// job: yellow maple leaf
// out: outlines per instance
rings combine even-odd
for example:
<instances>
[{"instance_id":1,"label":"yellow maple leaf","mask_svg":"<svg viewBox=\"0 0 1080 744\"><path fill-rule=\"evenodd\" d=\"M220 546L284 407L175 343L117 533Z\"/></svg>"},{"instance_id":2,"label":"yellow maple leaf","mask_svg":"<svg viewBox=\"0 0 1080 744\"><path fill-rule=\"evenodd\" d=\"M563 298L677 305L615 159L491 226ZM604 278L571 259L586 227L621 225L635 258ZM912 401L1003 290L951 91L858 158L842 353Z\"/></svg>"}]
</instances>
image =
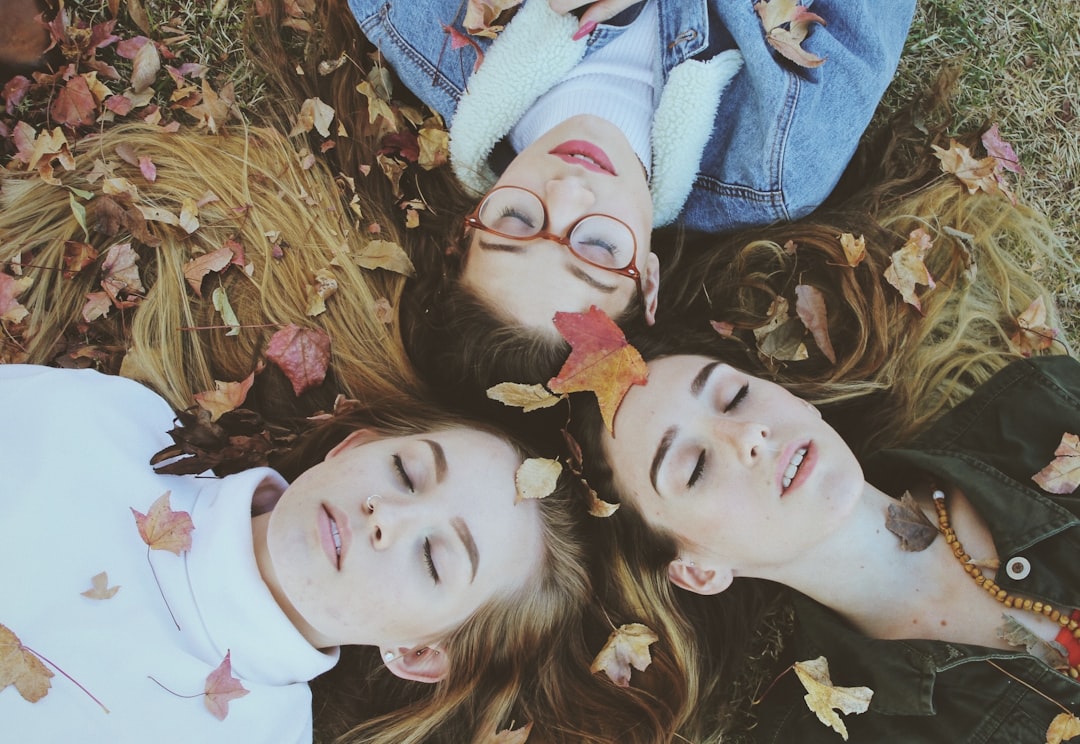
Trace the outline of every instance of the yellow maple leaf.
<instances>
[{"instance_id":1,"label":"yellow maple leaf","mask_svg":"<svg viewBox=\"0 0 1080 744\"><path fill-rule=\"evenodd\" d=\"M884 275L887 281L901 292L904 301L921 311L921 304L915 287L920 284L933 288L935 284L933 279L924 263L925 258L932 247L932 241L928 233L923 228L917 228L909 234L907 242L891 255L891 262Z\"/></svg>"},{"instance_id":2,"label":"yellow maple leaf","mask_svg":"<svg viewBox=\"0 0 1080 744\"><path fill-rule=\"evenodd\" d=\"M1061 744L1061 742L1070 740L1080 735L1080 718L1072 714L1063 712L1057 715L1053 720L1048 728L1046 735L1046 740L1047 744Z\"/></svg>"},{"instance_id":3,"label":"yellow maple leaf","mask_svg":"<svg viewBox=\"0 0 1080 744\"><path fill-rule=\"evenodd\" d=\"M832 684L829 674L828 661L822 656L815 659L794 664L795 672L808 693L804 698L807 705L817 716L820 721L840 734L844 740L848 741L848 733L845 725L836 711L848 714L857 714L867 711L873 693L872 689L865 687L837 687Z\"/></svg>"},{"instance_id":4,"label":"yellow maple leaf","mask_svg":"<svg viewBox=\"0 0 1080 744\"><path fill-rule=\"evenodd\" d=\"M644 672L651 663L651 655L648 647L659 640L658 635L645 625L639 623L623 624L611 633L606 643L594 660L590 668L593 673L604 671L612 682L621 687L628 687L632 668Z\"/></svg>"},{"instance_id":5,"label":"yellow maple leaf","mask_svg":"<svg viewBox=\"0 0 1080 744\"><path fill-rule=\"evenodd\" d=\"M522 408L523 412L529 412L555 405L566 396L554 395L542 385L536 384L511 383L507 382L495 385L487 389L486 393L488 398L502 403L508 406Z\"/></svg>"}]
</instances>

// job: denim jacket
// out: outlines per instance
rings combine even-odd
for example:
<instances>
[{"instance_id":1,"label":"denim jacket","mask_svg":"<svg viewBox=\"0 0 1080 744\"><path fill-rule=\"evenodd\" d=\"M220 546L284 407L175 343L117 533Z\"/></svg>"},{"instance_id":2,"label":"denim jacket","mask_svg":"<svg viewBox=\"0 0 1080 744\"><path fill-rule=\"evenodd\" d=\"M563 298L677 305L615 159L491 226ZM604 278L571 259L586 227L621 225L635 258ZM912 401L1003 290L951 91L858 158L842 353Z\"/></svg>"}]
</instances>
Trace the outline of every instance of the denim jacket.
<instances>
[{"instance_id":1,"label":"denim jacket","mask_svg":"<svg viewBox=\"0 0 1080 744\"><path fill-rule=\"evenodd\" d=\"M1080 433L1080 362L1063 356L1019 361L1004 369L907 447L880 452L868 460L867 479L897 482L895 474L918 470L959 486L989 525L1002 565L994 580L1009 593L1048 601L1056 608L1080 607L1080 493L1053 495L1039 489L1030 478L1049 463L1064 432ZM882 640L865 637L826 607L799 595L795 607L796 627L792 650L799 661L826 655L835 686L867 686L875 691L867 713L843 716L853 744L872 743L1043 744L1050 721L1063 710L1038 693L1048 696L1076 714L1080 712L1080 684L1027 653L930 640ZM767 694L757 711L756 741L836 744L839 735L820 723L802 700L805 691L793 680L786 679ZM1009 575L1004 567L1018 560L1026 568ZM1022 620L1026 612L1001 608Z\"/></svg>"},{"instance_id":2,"label":"denim jacket","mask_svg":"<svg viewBox=\"0 0 1080 744\"><path fill-rule=\"evenodd\" d=\"M688 228L719 231L801 217L821 203L837 183L895 70L914 9L914 0L804 0L828 25L813 25L803 48L826 59L818 69L800 68L780 58L767 42L752 0L654 0L658 5L665 94L680 130L654 131L654 154L678 152L678 161L667 170L686 180L654 191L658 225L677 219ZM405 85L447 120L453 139L459 136L452 125L479 57L471 46L453 50L443 26L461 27L465 4L458 0L348 0L363 32L380 50ZM543 67L554 40L533 33L533 46L512 55L490 55L503 41L471 37L486 56L481 67L504 64L521 72ZM687 61L710 63L727 53L741 55L742 69L706 83L690 82L671 95L668 90ZM636 7L597 27L580 45L583 56L616 38ZM578 22L568 17L559 35L571 36ZM500 123L494 138L502 139L514 122ZM525 6L506 28L508 32L530 6ZM482 183L468 185L482 192Z\"/></svg>"}]
</instances>

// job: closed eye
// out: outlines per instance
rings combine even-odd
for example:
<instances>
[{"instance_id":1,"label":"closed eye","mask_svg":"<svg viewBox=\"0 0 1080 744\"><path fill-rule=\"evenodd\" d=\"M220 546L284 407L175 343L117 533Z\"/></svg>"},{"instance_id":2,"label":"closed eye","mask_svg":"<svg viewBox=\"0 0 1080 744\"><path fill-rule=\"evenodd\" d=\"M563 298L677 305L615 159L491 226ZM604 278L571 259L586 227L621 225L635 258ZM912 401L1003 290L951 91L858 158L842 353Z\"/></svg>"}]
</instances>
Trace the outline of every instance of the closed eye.
<instances>
[{"instance_id":1,"label":"closed eye","mask_svg":"<svg viewBox=\"0 0 1080 744\"><path fill-rule=\"evenodd\" d=\"M423 546L423 557L429 574L436 584L440 584L440 578L433 561L430 539L425 538Z\"/></svg>"},{"instance_id":2,"label":"closed eye","mask_svg":"<svg viewBox=\"0 0 1080 744\"><path fill-rule=\"evenodd\" d=\"M703 473L705 464L705 451L703 450L700 454L697 460L694 468L687 483L687 487L690 488L694 487L701 477Z\"/></svg>"},{"instance_id":3,"label":"closed eye","mask_svg":"<svg viewBox=\"0 0 1080 744\"><path fill-rule=\"evenodd\" d=\"M411 494L415 489L413 483L404 467L402 459L399 455L393 455L393 462L399 478L402 483Z\"/></svg>"},{"instance_id":4,"label":"closed eye","mask_svg":"<svg viewBox=\"0 0 1080 744\"><path fill-rule=\"evenodd\" d=\"M749 383L745 383L738 391L736 394L724 409L724 413L730 412L736 409L746 397L748 393Z\"/></svg>"}]
</instances>

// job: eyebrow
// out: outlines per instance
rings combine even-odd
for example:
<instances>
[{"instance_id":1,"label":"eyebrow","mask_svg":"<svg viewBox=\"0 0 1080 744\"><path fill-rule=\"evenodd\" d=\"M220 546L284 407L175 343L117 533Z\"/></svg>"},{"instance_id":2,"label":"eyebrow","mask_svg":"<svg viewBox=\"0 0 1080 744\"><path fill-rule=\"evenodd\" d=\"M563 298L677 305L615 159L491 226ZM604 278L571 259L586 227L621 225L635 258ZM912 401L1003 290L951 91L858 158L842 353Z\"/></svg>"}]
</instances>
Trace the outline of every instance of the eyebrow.
<instances>
[{"instance_id":1,"label":"eyebrow","mask_svg":"<svg viewBox=\"0 0 1080 744\"><path fill-rule=\"evenodd\" d=\"M471 532L464 520L460 517L455 517L450 520L452 525L462 542L467 552L471 566L471 570L470 585L475 579L479 559L477 547Z\"/></svg>"},{"instance_id":2,"label":"eyebrow","mask_svg":"<svg viewBox=\"0 0 1080 744\"><path fill-rule=\"evenodd\" d=\"M653 458L649 471L651 484L654 490L660 495L657 486L657 476L658 472L678 430L678 426L672 426L667 429L661 439ZM705 385L714 369L719 365L718 360L707 364L701 369L691 382L689 390L694 398L698 398L703 390Z\"/></svg>"},{"instance_id":3,"label":"eyebrow","mask_svg":"<svg viewBox=\"0 0 1080 744\"><path fill-rule=\"evenodd\" d=\"M420 440L428 445L432 451L434 459L436 478L436 482L441 484L445 478L447 471L447 463L444 449L438 442L428 439Z\"/></svg>"},{"instance_id":4,"label":"eyebrow","mask_svg":"<svg viewBox=\"0 0 1080 744\"><path fill-rule=\"evenodd\" d=\"M496 243L491 242L480 239L478 242L479 247L485 250L513 253L520 253L523 249L524 246L520 244Z\"/></svg>"}]
</instances>

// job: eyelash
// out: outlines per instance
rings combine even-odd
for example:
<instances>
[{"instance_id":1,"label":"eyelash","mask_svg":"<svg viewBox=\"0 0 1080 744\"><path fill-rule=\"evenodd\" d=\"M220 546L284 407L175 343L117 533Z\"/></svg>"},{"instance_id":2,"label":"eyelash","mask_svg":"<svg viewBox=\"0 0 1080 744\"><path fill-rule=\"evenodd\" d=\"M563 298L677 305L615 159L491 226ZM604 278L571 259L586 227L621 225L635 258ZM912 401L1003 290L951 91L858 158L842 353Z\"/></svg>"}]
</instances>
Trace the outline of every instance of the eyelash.
<instances>
[{"instance_id":1,"label":"eyelash","mask_svg":"<svg viewBox=\"0 0 1080 744\"><path fill-rule=\"evenodd\" d=\"M746 397L748 393L749 383L744 383L744 384L724 409L724 413L730 412L736 409Z\"/></svg>"},{"instance_id":2,"label":"eyelash","mask_svg":"<svg viewBox=\"0 0 1080 744\"><path fill-rule=\"evenodd\" d=\"M687 486L692 488L698 481L703 473L705 464L705 453L703 450L699 456L687 484Z\"/></svg>"},{"instance_id":3,"label":"eyelash","mask_svg":"<svg viewBox=\"0 0 1080 744\"><path fill-rule=\"evenodd\" d=\"M404 467L401 457L398 455L394 455L393 460L394 466L397 471L402 484L412 493L415 489L412 481L409 477Z\"/></svg>"},{"instance_id":4,"label":"eyelash","mask_svg":"<svg viewBox=\"0 0 1080 744\"><path fill-rule=\"evenodd\" d=\"M424 539L423 556L429 574L437 585L440 581L439 576L434 564L432 557L430 539Z\"/></svg>"}]
</instances>

